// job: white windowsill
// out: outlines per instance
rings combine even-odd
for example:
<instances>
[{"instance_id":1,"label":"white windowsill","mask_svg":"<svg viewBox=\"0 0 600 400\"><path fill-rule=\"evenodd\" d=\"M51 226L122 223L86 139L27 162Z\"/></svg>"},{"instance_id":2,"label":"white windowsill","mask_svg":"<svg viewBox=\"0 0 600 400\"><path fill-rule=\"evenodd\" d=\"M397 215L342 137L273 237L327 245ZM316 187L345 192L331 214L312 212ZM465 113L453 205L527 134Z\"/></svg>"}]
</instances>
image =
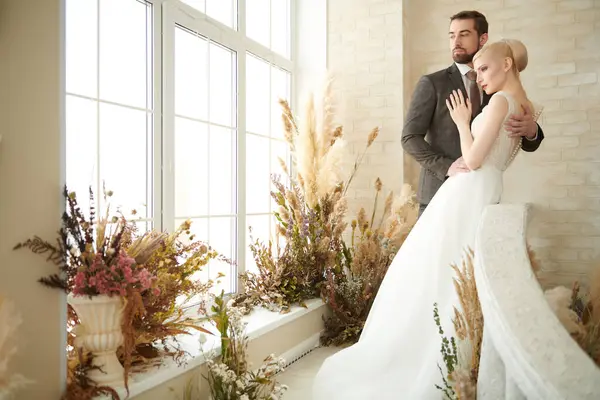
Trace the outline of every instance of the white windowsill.
<instances>
[{"instance_id":1,"label":"white windowsill","mask_svg":"<svg viewBox=\"0 0 600 400\"><path fill-rule=\"evenodd\" d=\"M200 332L192 331L190 335L183 335L178 338L182 348L189 353L185 365L179 366L170 358L166 358L161 366L152 368L146 372L132 374L129 379L130 398L156 387L205 363L207 358L213 351L220 352L220 341L218 336L205 335L208 339L202 346L205 354L201 351L200 340ZM289 313L285 314L276 313L262 308L258 308L243 319L247 322L247 335L251 341L263 335L295 320L325 305L321 299L313 299L306 302L307 308L294 306ZM126 390L122 387L115 387L121 398L126 398ZM208 326L209 330L216 333L214 326ZM99 397L104 400L110 397Z\"/></svg>"}]
</instances>

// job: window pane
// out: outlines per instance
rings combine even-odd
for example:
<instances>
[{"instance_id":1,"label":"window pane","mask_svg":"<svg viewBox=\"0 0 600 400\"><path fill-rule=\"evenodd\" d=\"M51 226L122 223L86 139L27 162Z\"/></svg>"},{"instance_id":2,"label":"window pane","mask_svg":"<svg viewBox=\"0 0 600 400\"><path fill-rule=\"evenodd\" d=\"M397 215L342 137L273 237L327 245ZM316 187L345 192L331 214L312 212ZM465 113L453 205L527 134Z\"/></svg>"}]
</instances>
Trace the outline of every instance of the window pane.
<instances>
[{"instance_id":1,"label":"window pane","mask_svg":"<svg viewBox=\"0 0 600 400\"><path fill-rule=\"evenodd\" d=\"M146 208L148 200L148 190L147 158L150 151L148 139L151 135L146 112L108 104L100 104L99 114L100 130L100 159L101 183L104 182L106 189L114 191L114 196L110 199L114 207L119 206L126 217L145 218L149 217ZM130 212L134 209L138 212L134 217ZM85 148L78 150L85 152Z\"/></svg>"},{"instance_id":2,"label":"window pane","mask_svg":"<svg viewBox=\"0 0 600 400\"><path fill-rule=\"evenodd\" d=\"M247 36L251 39L268 47L270 46L270 0L246 0L246 26Z\"/></svg>"},{"instance_id":3,"label":"window pane","mask_svg":"<svg viewBox=\"0 0 600 400\"><path fill-rule=\"evenodd\" d=\"M290 40L290 4L289 0L271 0L271 49L276 52L284 56L289 58L290 52L289 46Z\"/></svg>"},{"instance_id":4,"label":"window pane","mask_svg":"<svg viewBox=\"0 0 600 400\"><path fill-rule=\"evenodd\" d=\"M66 180L68 191L76 191L79 204L86 215L89 210L89 187L91 186L95 196L97 196L97 132L97 102L70 96L66 96Z\"/></svg>"},{"instance_id":5,"label":"window pane","mask_svg":"<svg viewBox=\"0 0 600 400\"><path fill-rule=\"evenodd\" d=\"M236 259L235 258L236 217L227 217L223 218L209 218L209 245L220 254L232 260ZM215 283L215 293L220 293L221 289L228 293L232 292L232 281L236 278L232 275L235 274L235 268L223 261L211 260L209 270L209 276ZM219 278L220 283L217 283L217 277L219 273L224 274L225 278Z\"/></svg>"},{"instance_id":6,"label":"window pane","mask_svg":"<svg viewBox=\"0 0 600 400\"><path fill-rule=\"evenodd\" d=\"M271 136L278 138L284 138L284 130L281 117L282 113L281 107L279 103L279 99L284 99L290 101L290 75L288 72L276 67L271 67Z\"/></svg>"},{"instance_id":7,"label":"window pane","mask_svg":"<svg viewBox=\"0 0 600 400\"><path fill-rule=\"evenodd\" d=\"M270 83L270 68L269 64L249 54L246 65L247 69L246 74L247 90L246 102L247 108L246 112L247 116L247 130L250 132L268 135L270 123L270 93L269 89Z\"/></svg>"},{"instance_id":8,"label":"window pane","mask_svg":"<svg viewBox=\"0 0 600 400\"><path fill-rule=\"evenodd\" d=\"M98 70L97 47L97 28L98 30L97 0L67 0L66 6L66 92L92 97L97 97L97 74Z\"/></svg>"},{"instance_id":9,"label":"window pane","mask_svg":"<svg viewBox=\"0 0 600 400\"><path fill-rule=\"evenodd\" d=\"M270 231L269 233L271 216L272 215L267 214L265 215L261 215L247 216L246 220L247 224L246 233L246 240L247 244L246 251L245 270L249 272L258 272L255 260L251 251L249 245L253 243L250 238L251 235L254 240L259 240L266 245L268 245ZM250 234L250 227L252 231Z\"/></svg>"},{"instance_id":10,"label":"window pane","mask_svg":"<svg viewBox=\"0 0 600 400\"><path fill-rule=\"evenodd\" d=\"M208 82L208 41L188 31L181 28L175 28L175 111L177 115L185 116L203 120L207 120L208 112L207 102Z\"/></svg>"},{"instance_id":11,"label":"window pane","mask_svg":"<svg viewBox=\"0 0 600 400\"><path fill-rule=\"evenodd\" d=\"M205 12L206 2L206 0L181 0L182 2L187 4L196 9L202 12Z\"/></svg>"},{"instance_id":12,"label":"window pane","mask_svg":"<svg viewBox=\"0 0 600 400\"><path fill-rule=\"evenodd\" d=\"M269 144L269 139L250 134L246 136L247 149L246 154L246 201L247 213L268 213L270 210L270 167Z\"/></svg>"},{"instance_id":13,"label":"window pane","mask_svg":"<svg viewBox=\"0 0 600 400\"><path fill-rule=\"evenodd\" d=\"M139 235L150 230L153 229L153 225L152 221L146 220L143 220L139 221L133 221L133 224L137 227Z\"/></svg>"},{"instance_id":14,"label":"window pane","mask_svg":"<svg viewBox=\"0 0 600 400\"><path fill-rule=\"evenodd\" d=\"M138 107L148 108L147 99L147 83L151 70L150 55L148 51L151 38L148 34L152 23L150 8L147 4L136 0L101 0L100 5L100 95L102 99Z\"/></svg>"},{"instance_id":15,"label":"window pane","mask_svg":"<svg viewBox=\"0 0 600 400\"><path fill-rule=\"evenodd\" d=\"M210 176L209 180L210 184L209 192L210 208L210 215L223 215L235 213L235 162L235 131L228 129L215 126L210 126Z\"/></svg>"},{"instance_id":16,"label":"window pane","mask_svg":"<svg viewBox=\"0 0 600 400\"><path fill-rule=\"evenodd\" d=\"M208 215L208 129L206 124L181 118L175 118L175 216L181 218Z\"/></svg>"},{"instance_id":17,"label":"window pane","mask_svg":"<svg viewBox=\"0 0 600 400\"><path fill-rule=\"evenodd\" d=\"M234 70L233 66L234 58L234 54L232 51L214 43L210 43L210 122L228 126L233 126L235 97L234 92Z\"/></svg>"},{"instance_id":18,"label":"window pane","mask_svg":"<svg viewBox=\"0 0 600 400\"><path fill-rule=\"evenodd\" d=\"M235 15L236 15L234 3L237 0L206 0L206 14L211 17L220 22L236 30L237 26L235 22Z\"/></svg>"}]
</instances>

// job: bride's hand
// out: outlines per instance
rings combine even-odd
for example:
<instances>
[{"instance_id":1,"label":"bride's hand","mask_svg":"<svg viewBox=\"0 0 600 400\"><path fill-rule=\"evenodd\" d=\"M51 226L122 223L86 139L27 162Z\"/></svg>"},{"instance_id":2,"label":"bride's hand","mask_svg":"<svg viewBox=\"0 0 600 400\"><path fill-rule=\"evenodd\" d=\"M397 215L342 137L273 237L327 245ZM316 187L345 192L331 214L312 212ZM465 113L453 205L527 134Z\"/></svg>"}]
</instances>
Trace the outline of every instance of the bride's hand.
<instances>
[{"instance_id":1,"label":"bride's hand","mask_svg":"<svg viewBox=\"0 0 600 400\"><path fill-rule=\"evenodd\" d=\"M450 96L446 101L447 106L450 112L451 117L457 126L466 125L468 126L470 124L472 113L472 108L471 103L469 99L463 96L462 91L453 90Z\"/></svg>"}]
</instances>

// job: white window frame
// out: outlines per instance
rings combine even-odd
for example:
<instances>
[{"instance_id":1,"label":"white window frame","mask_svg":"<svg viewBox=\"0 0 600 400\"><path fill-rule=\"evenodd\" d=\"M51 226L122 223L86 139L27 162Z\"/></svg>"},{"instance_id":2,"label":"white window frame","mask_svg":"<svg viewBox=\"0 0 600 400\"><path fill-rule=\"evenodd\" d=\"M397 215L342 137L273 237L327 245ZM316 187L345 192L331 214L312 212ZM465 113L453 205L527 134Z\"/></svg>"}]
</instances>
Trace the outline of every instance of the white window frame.
<instances>
[{"instance_id":1,"label":"white window frame","mask_svg":"<svg viewBox=\"0 0 600 400\"><path fill-rule=\"evenodd\" d=\"M146 108L122 103L117 101L102 99L100 95L100 65L101 61L100 46L100 0L97 1L97 9L96 68L96 95L92 96L75 93L65 90L64 97L66 101L69 97L92 101L96 103L96 148L95 183L92 187L95 198L96 208L102 206L102 210L96 210L101 213L106 205L101 199L103 195L102 188L106 182L106 189L111 189L111 183L103 181L101 174L102 157L101 152L100 108L101 104L111 105L152 114L152 136L148 140L147 146L153 147L145 154L153 159L147 159L146 180L146 193L152 202L152 209L149 214L142 218L130 220L137 222L152 223L153 229L162 229L161 216L161 198L159 189L161 185L160 168L160 151L162 131L162 107L160 74L155 72L160 70L161 51L160 40L157 46L156 38L160 37L161 13L157 4L165 0L137 0L141 3L145 3L151 5L151 27L147 30L153 33L149 39L152 43L152 53L150 57L150 74L152 74L152 94L146 98L152 98L152 104ZM88 192L79 194L86 196Z\"/></svg>"},{"instance_id":2,"label":"white window frame","mask_svg":"<svg viewBox=\"0 0 600 400\"><path fill-rule=\"evenodd\" d=\"M234 215L237 219L237 232L235 254L236 262L235 275L231 277L231 286L236 293L243 287L238 276L246 270L246 213L246 52L251 53L272 65L290 72L290 101L293 105L295 66L294 58L295 42L295 18L296 0L290 0L290 60L263 45L256 42L246 36L246 0L238 0L238 14L237 31L227 26L188 5L177 0L150 0L154 7L154 21L155 81L154 94L158 111L160 103L160 113L156 112L155 127L155 185L154 200L156 216L160 216L159 226L164 230L172 231L175 227L175 220L173 195L174 191L174 124L175 120L174 99L174 34L176 25L181 25L212 41L220 44L236 52L237 93L236 138L237 147L236 170L237 179L236 192L237 209Z\"/></svg>"},{"instance_id":3,"label":"white window frame","mask_svg":"<svg viewBox=\"0 0 600 400\"><path fill-rule=\"evenodd\" d=\"M152 204L151 215L142 221L151 222L154 229L170 231L175 230L174 177L174 134L175 128L174 89L174 37L176 25L180 25L193 31L211 41L227 47L236 53L236 126L236 208L233 214L225 216L235 217L237 221L235 254L236 261L235 274L230 278L233 292L239 292L242 286L238 276L246 270L247 229L246 190L246 136L250 134L268 137L270 149L273 139L268 132L248 132L246 125L246 61L248 52L273 66L290 72L290 104L294 104L296 70L296 0L290 0L289 59L264 45L258 43L246 36L246 10L247 0L237 0L237 29L231 28L188 5L178 0L143 0L151 6L151 24L149 28L152 52L149 67L152 78L152 104L146 112L152 112L152 136L147 144L153 148L147 154L153 158L147 163L151 170L146 180ZM113 104L135 109L139 108L99 99L99 94L94 98L73 93L65 95L96 101L98 109L100 103ZM98 180L97 185L102 188L99 164L96 171ZM100 147L97 148L97 158L100 163ZM267 213L255 213L251 215L267 215ZM270 238L258 238L265 241Z\"/></svg>"}]
</instances>

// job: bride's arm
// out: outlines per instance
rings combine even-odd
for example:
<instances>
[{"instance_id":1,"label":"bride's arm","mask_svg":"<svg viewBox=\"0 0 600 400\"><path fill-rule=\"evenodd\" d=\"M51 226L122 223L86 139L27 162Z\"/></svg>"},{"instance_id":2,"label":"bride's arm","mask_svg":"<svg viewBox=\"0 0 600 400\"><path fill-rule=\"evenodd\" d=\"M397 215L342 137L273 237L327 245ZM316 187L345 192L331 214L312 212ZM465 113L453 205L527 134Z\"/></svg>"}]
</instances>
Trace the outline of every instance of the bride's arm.
<instances>
[{"instance_id":1,"label":"bride's arm","mask_svg":"<svg viewBox=\"0 0 600 400\"><path fill-rule=\"evenodd\" d=\"M504 96L492 96L489 103L486 107L485 114L481 115L483 119L480 123L481 132L474 139L470 127L470 123L471 107L469 102L465 103L461 93L451 101L449 107L451 115L459 130L462 156L465 163L469 169L474 170L478 169L483 163L491 149L501 129L505 118L508 112L508 102Z\"/></svg>"}]
</instances>

